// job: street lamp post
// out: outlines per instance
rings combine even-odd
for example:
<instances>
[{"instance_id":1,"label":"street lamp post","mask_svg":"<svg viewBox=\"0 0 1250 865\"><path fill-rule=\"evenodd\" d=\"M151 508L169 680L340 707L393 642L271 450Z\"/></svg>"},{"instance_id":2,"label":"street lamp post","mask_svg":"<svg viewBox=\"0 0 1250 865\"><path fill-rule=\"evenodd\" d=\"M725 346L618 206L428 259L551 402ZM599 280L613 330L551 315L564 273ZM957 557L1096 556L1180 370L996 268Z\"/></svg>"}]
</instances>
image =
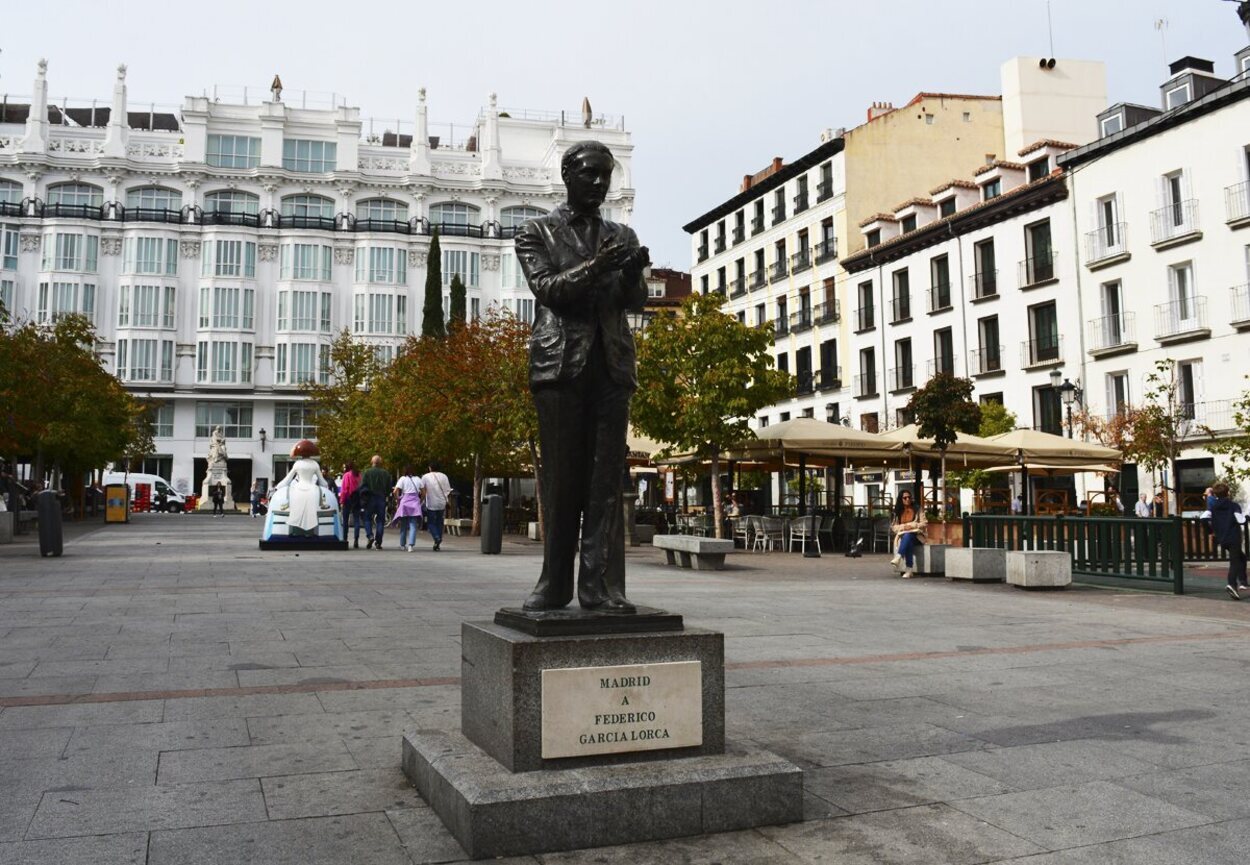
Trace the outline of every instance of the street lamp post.
<instances>
[{"instance_id":1,"label":"street lamp post","mask_svg":"<svg viewBox=\"0 0 1250 865\"><path fill-rule=\"evenodd\" d=\"M1062 383L1060 380L1062 376L1058 369L1053 369L1050 374L1052 386L1059 394L1062 403L1066 411L1066 420L1069 438L1073 438L1073 423L1072 416L1073 404L1079 402L1083 394L1079 379L1074 385L1068 378L1062 378Z\"/></svg>"}]
</instances>

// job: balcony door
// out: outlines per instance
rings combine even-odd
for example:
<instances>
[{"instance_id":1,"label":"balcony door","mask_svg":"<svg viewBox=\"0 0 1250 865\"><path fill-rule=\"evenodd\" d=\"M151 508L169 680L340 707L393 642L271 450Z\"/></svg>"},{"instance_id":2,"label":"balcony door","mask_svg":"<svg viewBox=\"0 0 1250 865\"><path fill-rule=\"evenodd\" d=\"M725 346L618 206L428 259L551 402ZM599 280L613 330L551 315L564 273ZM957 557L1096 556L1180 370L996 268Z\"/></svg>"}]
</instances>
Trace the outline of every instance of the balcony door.
<instances>
[{"instance_id":1,"label":"balcony door","mask_svg":"<svg viewBox=\"0 0 1250 865\"><path fill-rule=\"evenodd\" d=\"M1199 327L1198 306L1194 290L1192 266L1189 262L1171 267L1171 290L1176 334L1194 330Z\"/></svg>"},{"instance_id":2,"label":"balcony door","mask_svg":"<svg viewBox=\"0 0 1250 865\"><path fill-rule=\"evenodd\" d=\"M1123 329L1122 285L1119 281L1102 284L1102 334L1103 341L1101 347L1107 347L1121 345L1123 341Z\"/></svg>"}]
</instances>

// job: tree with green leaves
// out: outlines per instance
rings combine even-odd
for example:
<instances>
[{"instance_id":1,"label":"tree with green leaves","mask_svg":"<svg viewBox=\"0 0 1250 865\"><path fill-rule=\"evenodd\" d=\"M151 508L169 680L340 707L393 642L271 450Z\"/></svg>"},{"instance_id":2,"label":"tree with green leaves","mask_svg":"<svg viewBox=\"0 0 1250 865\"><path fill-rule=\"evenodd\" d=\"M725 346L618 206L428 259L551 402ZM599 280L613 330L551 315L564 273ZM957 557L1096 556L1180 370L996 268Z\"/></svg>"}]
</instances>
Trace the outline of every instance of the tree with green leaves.
<instances>
[{"instance_id":1,"label":"tree with green leaves","mask_svg":"<svg viewBox=\"0 0 1250 865\"><path fill-rule=\"evenodd\" d=\"M37 477L42 477L46 465L66 477L71 498L81 509L85 494L84 476L140 450L151 452L151 429L146 406L131 394L104 367L97 353L94 326L83 316L70 315L49 327L3 318L0 322L0 453L32 456Z\"/></svg>"},{"instance_id":2,"label":"tree with green leaves","mask_svg":"<svg viewBox=\"0 0 1250 865\"><path fill-rule=\"evenodd\" d=\"M422 336L435 337L443 337L447 334L444 325L442 297L441 246L437 227L433 227L431 234L431 239L427 259L427 263L423 310L422 311Z\"/></svg>"},{"instance_id":3,"label":"tree with green leaves","mask_svg":"<svg viewBox=\"0 0 1250 865\"><path fill-rule=\"evenodd\" d=\"M982 438L987 438L1017 429L1018 419L1016 415L999 402L988 402L980 404L981 418L976 435ZM983 469L973 469L968 471L951 472L949 479L956 487L978 491L988 488L996 475Z\"/></svg>"},{"instance_id":4,"label":"tree with green leaves","mask_svg":"<svg viewBox=\"0 0 1250 865\"><path fill-rule=\"evenodd\" d=\"M1168 469L1176 507L1173 513L1179 512L1181 503L1176 466L1183 440L1191 431L1197 432L1193 420L1193 405L1184 401L1176 360L1166 358L1155 362L1155 370L1146 377L1145 402L1133 413L1131 433L1124 457L1153 472L1164 468Z\"/></svg>"},{"instance_id":5,"label":"tree with green leaves","mask_svg":"<svg viewBox=\"0 0 1250 865\"><path fill-rule=\"evenodd\" d=\"M373 347L355 337L345 328L335 337L330 348L330 382L326 384L310 384L308 391L317 429L322 461L327 465L339 465L351 459L359 466L374 453L382 452L384 438L379 435L374 407L369 388L380 370Z\"/></svg>"},{"instance_id":6,"label":"tree with green leaves","mask_svg":"<svg viewBox=\"0 0 1250 865\"><path fill-rule=\"evenodd\" d=\"M1207 427L1202 429L1209 439L1206 445L1207 450L1224 456L1224 480L1233 487L1250 478L1250 388L1232 402L1233 416L1236 431L1230 435L1217 437L1215 431Z\"/></svg>"},{"instance_id":7,"label":"tree with green leaves","mask_svg":"<svg viewBox=\"0 0 1250 865\"><path fill-rule=\"evenodd\" d=\"M455 273L452 278L450 286L450 297L447 329L449 333L456 328L464 325L467 318L466 297L467 293L465 285L459 273Z\"/></svg>"},{"instance_id":8,"label":"tree with green leaves","mask_svg":"<svg viewBox=\"0 0 1250 865\"><path fill-rule=\"evenodd\" d=\"M971 380L940 372L932 377L926 385L913 393L906 407L916 419L919 436L933 440L941 455L941 490L939 502L946 503L946 450L957 441L959 432L974 434L978 432L982 418L982 408L971 398L975 385Z\"/></svg>"},{"instance_id":9,"label":"tree with green leaves","mask_svg":"<svg viewBox=\"0 0 1250 865\"><path fill-rule=\"evenodd\" d=\"M638 387L630 409L636 430L679 451L692 451L711 461L712 496L717 536L722 534L723 510L720 481L720 455L727 444L754 436L747 422L761 409L795 394L794 377L773 368L773 330L749 327L722 311L720 295L691 295L682 304L678 313L659 313L641 335L638 348Z\"/></svg>"}]
</instances>

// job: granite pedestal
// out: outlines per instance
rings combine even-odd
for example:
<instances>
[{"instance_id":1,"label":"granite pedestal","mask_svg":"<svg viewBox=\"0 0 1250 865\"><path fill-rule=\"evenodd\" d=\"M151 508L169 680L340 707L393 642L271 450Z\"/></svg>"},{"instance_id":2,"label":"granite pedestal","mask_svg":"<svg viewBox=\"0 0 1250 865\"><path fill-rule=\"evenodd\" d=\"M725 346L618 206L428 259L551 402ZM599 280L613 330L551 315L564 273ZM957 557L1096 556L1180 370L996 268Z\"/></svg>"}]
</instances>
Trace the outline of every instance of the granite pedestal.
<instances>
[{"instance_id":1,"label":"granite pedestal","mask_svg":"<svg viewBox=\"0 0 1250 865\"><path fill-rule=\"evenodd\" d=\"M1064 588L1072 583L1072 564L1070 552L1065 551L1035 550L1033 551L1007 551L1006 556L1006 582L1011 585L1028 589L1043 589Z\"/></svg>"},{"instance_id":2,"label":"granite pedestal","mask_svg":"<svg viewBox=\"0 0 1250 865\"><path fill-rule=\"evenodd\" d=\"M974 582L1004 582L1005 575L1006 550L997 548L949 547L945 554L945 575L948 580L964 580Z\"/></svg>"},{"instance_id":3,"label":"granite pedestal","mask_svg":"<svg viewBox=\"0 0 1250 865\"><path fill-rule=\"evenodd\" d=\"M802 772L790 762L750 744L725 742L723 634L693 627L676 631L538 636L494 622L467 622L462 625L462 732L421 730L403 737L402 769L468 854L475 858L522 855L741 829L802 820Z\"/></svg>"}]
</instances>

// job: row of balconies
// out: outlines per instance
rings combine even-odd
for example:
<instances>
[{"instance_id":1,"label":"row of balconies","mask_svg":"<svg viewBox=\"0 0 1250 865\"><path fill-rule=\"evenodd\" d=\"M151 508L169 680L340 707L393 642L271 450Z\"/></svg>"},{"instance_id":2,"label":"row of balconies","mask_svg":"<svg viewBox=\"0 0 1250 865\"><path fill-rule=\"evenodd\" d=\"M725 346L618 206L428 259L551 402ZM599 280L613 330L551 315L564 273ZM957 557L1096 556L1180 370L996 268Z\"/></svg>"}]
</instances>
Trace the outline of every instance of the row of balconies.
<instances>
[{"instance_id":1,"label":"row of balconies","mask_svg":"<svg viewBox=\"0 0 1250 865\"><path fill-rule=\"evenodd\" d=\"M1149 213L1151 247L1158 249L1165 249L1202 237L1198 199L1189 199L1172 203ZM1086 233L1085 265L1093 270L1127 259L1130 255L1128 240L1128 224L1124 221L1102 225L1096 229ZM1239 227L1250 222L1250 181L1225 187L1226 223L1232 227Z\"/></svg>"},{"instance_id":2,"label":"row of balconies","mask_svg":"<svg viewBox=\"0 0 1250 865\"><path fill-rule=\"evenodd\" d=\"M422 216L405 221L361 218L349 213L341 213L333 217L298 215L284 215L273 209L252 213L228 211L204 211L197 206L188 205L178 210L155 208L126 207L116 203L100 205L46 204L36 199L28 199L20 203L0 201L0 216L49 219L68 218L107 222L172 224L177 225L228 225L265 229L304 229L347 232L377 232L427 236L436 228L441 236L492 239L509 239L515 236L519 226L504 226L496 221L485 221L476 225L460 223L432 223Z\"/></svg>"}]
</instances>

